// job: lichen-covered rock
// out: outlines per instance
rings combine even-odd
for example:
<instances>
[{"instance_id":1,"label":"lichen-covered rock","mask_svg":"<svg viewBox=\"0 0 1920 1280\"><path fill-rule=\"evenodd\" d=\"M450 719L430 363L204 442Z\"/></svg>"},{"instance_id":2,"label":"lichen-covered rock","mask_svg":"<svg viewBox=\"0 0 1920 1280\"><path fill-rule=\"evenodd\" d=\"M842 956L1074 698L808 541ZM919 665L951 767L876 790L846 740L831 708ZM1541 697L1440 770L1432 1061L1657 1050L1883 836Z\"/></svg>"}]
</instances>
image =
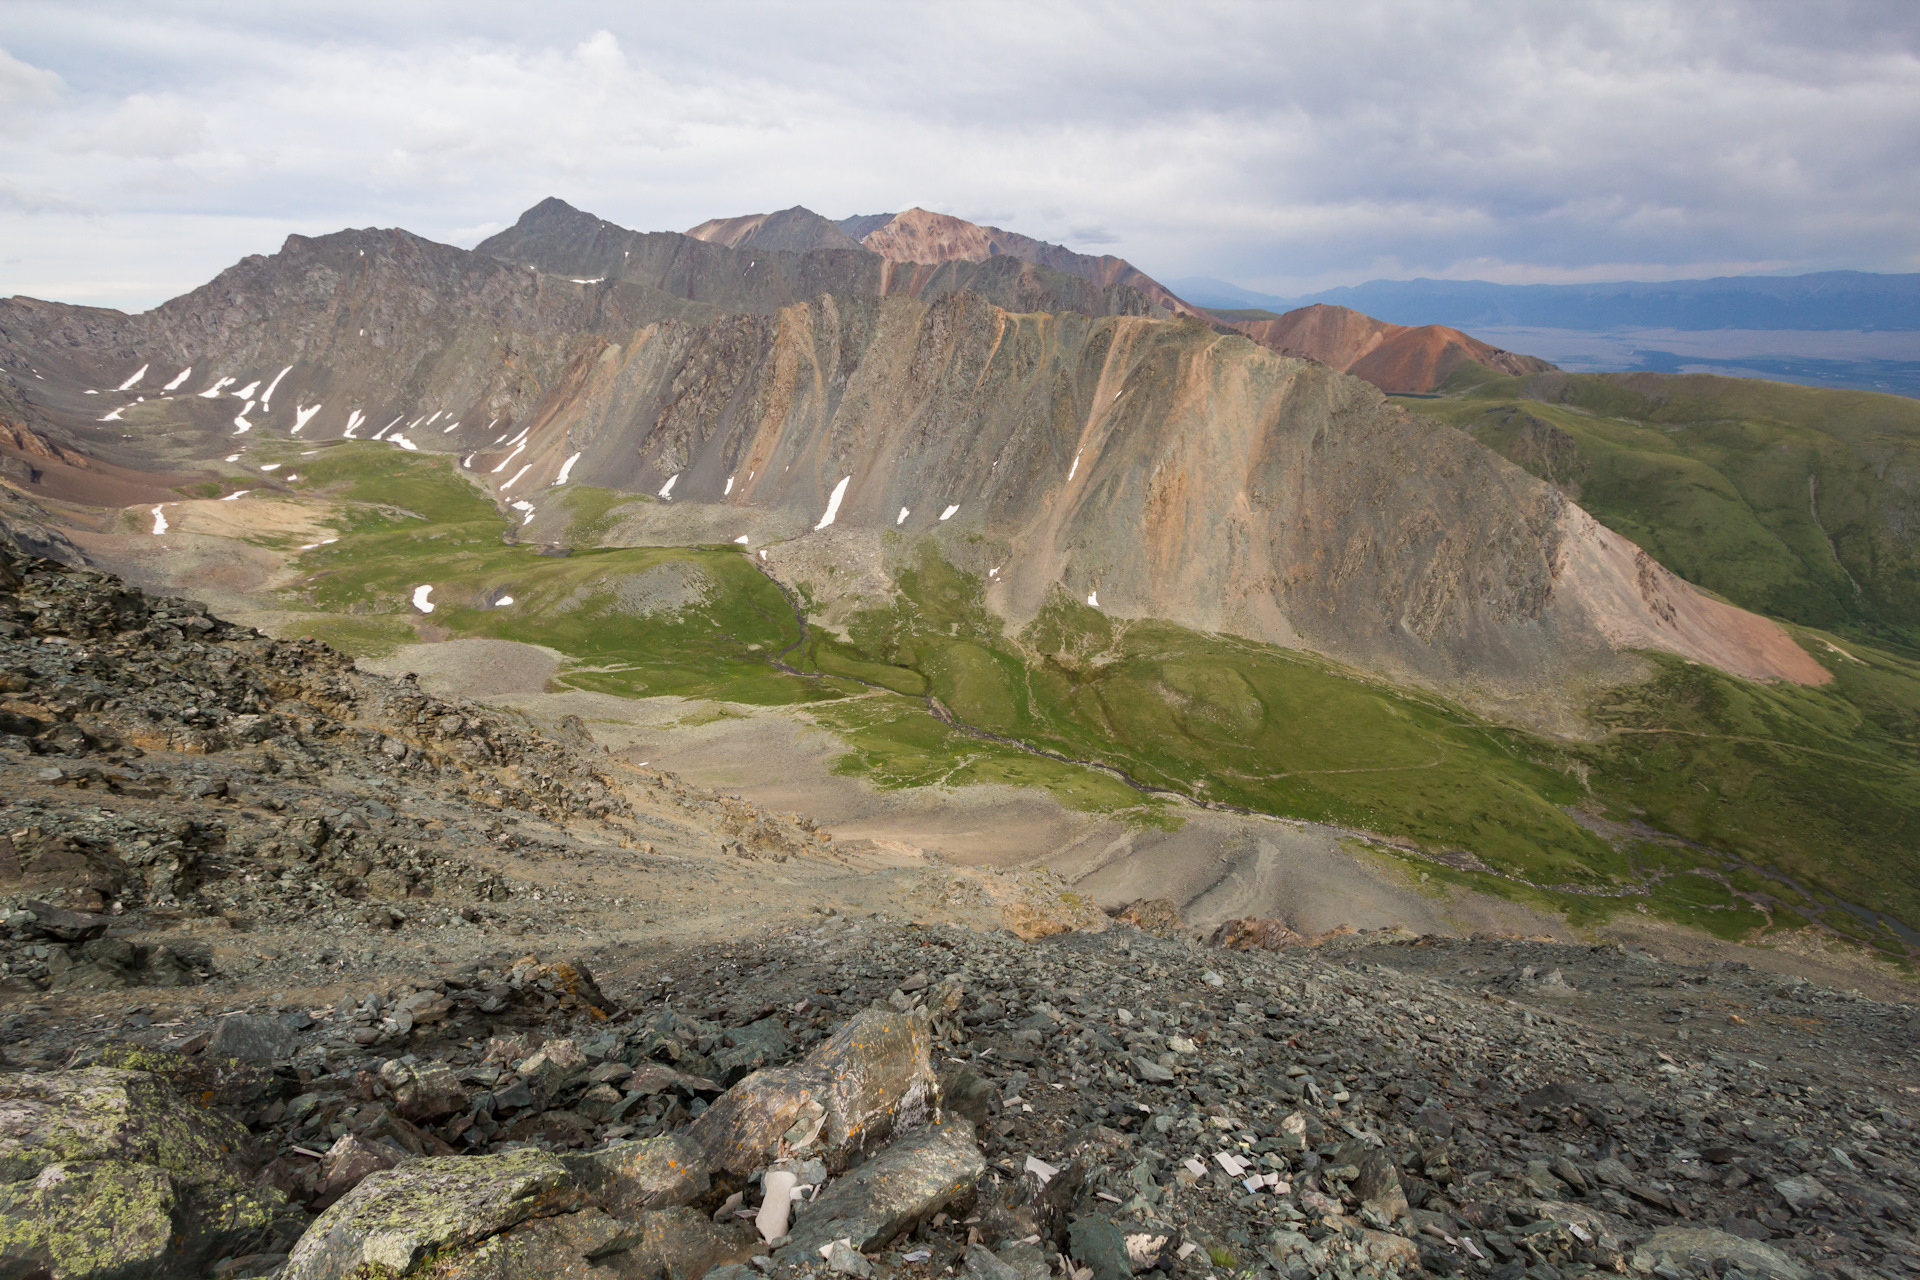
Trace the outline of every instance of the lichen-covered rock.
<instances>
[{"instance_id":1,"label":"lichen-covered rock","mask_svg":"<svg viewBox=\"0 0 1920 1280\"><path fill-rule=\"evenodd\" d=\"M191 1275L170 1254L181 1202L171 1177L153 1165L112 1160L46 1164L35 1177L0 1187L0 1273L10 1276L107 1277Z\"/></svg>"},{"instance_id":2,"label":"lichen-covered rock","mask_svg":"<svg viewBox=\"0 0 1920 1280\"><path fill-rule=\"evenodd\" d=\"M803 1210L778 1258L802 1258L835 1240L847 1239L857 1251L881 1246L975 1188L986 1169L970 1123L956 1116L899 1140L862 1165L832 1182L823 1194Z\"/></svg>"},{"instance_id":3,"label":"lichen-covered rock","mask_svg":"<svg viewBox=\"0 0 1920 1280\"><path fill-rule=\"evenodd\" d=\"M621 1280L632 1272L617 1256L631 1249L640 1236L636 1229L597 1210L589 1209L569 1214L526 1221L467 1249L437 1257L421 1274L421 1280L524 1280L529 1277L551 1280Z\"/></svg>"},{"instance_id":4,"label":"lichen-covered rock","mask_svg":"<svg viewBox=\"0 0 1920 1280\"><path fill-rule=\"evenodd\" d=\"M145 1072L101 1067L66 1072L0 1075L0 1181L13 1182L31 1178L49 1163L114 1160L157 1166L193 1184L245 1178L242 1153L249 1138L244 1128L230 1118L186 1104L166 1081Z\"/></svg>"},{"instance_id":5,"label":"lichen-covered rock","mask_svg":"<svg viewBox=\"0 0 1920 1280\"><path fill-rule=\"evenodd\" d=\"M896 1131L910 1129L928 1114L937 1099L937 1081L930 1062L931 1036L925 1008L901 1012L874 1008L853 1019L795 1066L762 1070L743 1079L702 1114L689 1131L710 1169L746 1176L784 1157L817 1156L840 1168L852 1152L869 1150Z\"/></svg>"},{"instance_id":6,"label":"lichen-covered rock","mask_svg":"<svg viewBox=\"0 0 1920 1280\"><path fill-rule=\"evenodd\" d=\"M675 1134L623 1143L589 1153L561 1158L578 1187L602 1207L622 1218L645 1210L687 1205L707 1194L709 1179L698 1147L681 1134Z\"/></svg>"},{"instance_id":7,"label":"lichen-covered rock","mask_svg":"<svg viewBox=\"0 0 1920 1280\"><path fill-rule=\"evenodd\" d=\"M415 1161L372 1174L317 1219L291 1253L281 1280L333 1280L353 1275L360 1267L382 1267L402 1273L436 1250L464 1248L531 1219L569 1212L586 1202L558 1158L542 1151L523 1149L496 1156L435 1158Z\"/></svg>"},{"instance_id":8,"label":"lichen-covered rock","mask_svg":"<svg viewBox=\"0 0 1920 1280\"><path fill-rule=\"evenodd\" d=\"M232 1120L184 1102L166 1081L144 1072L97 1067L74 1072L0 1077L0 1274L28 1275L43 1267L56 1276L195 1276L209 1259L265 1233L282 1205L276 1193L252 1186L243 1157L247 1133Z\"/></svg>"}]
</instances>

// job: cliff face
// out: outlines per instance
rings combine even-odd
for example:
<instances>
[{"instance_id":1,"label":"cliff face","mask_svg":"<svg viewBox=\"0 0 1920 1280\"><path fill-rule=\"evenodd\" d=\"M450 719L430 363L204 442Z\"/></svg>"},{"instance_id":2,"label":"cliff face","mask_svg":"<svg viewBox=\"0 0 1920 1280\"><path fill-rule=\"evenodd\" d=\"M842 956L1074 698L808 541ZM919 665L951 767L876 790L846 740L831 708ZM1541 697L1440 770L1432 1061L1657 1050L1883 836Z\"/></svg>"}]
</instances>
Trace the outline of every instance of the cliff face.
<instances>
[{"instance_id":1,"label":"cliff face","mask_svg":"<svg viewBox=\"0 0 1920 1280\"><path fill-rule=\"evenodd\" d=\"M766 317L738 317L703 327L661 323L604 352L528 454L542 479L579 451L572 479L640 492L667 490L691 526L714 531L713 508L734 512L740 532L782 533L814 527L832 505L834 526L936 536L990 579L989 603L1018 624L1060 589L1118 616L1151 617L1317 649L1358 665L1439 682L1522 687L1581 673L1618 673L1615 646L1667 648L1747 674L1823 681L1825 673L1767 620L1714 605L1714 625L1682 624L1712 604L1669 575L1644 575L1626 544L1588 519L1554 490L1454 430L1398 410L1365 383L1191 323L1111 317L1013 315L966 294L937 300L825 298Z\"/></svg>"},{"instance_id":2,"label":"cliff face","mask_svg":"<svg viewBox=\"0 0 1920 1280\"><path fill-rule=\"evenodd\" d=\"M1750 676L1826 677L1772 622L1706 602L1682 582L1651 572L1554 490L1455 430L1394 408L1369 384L1192 321L1147 319L1145 296L1004 256L925 267L862 253L735 250L680 235L638 236L550 201L474 254L387 230L290 239L280 254L247 259L203 288L140 316L16 300L0 305L6 371L30 421L117 465L172 470L220 457L246 432L399 438L407 448L456 452L485 484L512 453L518 498L554 481L573 454L572 482L671 496L656 519L698 541L731 522L766 537L804 534L833 508L837 528L935 536L991 582L990 603L1018 623L1060 589L1118 616L1154 617L1317 650L1370 669L1447 684L1520 690L1570 678L1624 676L1619 646L1667 648ZM1057 305L1075 289L1085 308Z\"/></svg>"}]
</instances>

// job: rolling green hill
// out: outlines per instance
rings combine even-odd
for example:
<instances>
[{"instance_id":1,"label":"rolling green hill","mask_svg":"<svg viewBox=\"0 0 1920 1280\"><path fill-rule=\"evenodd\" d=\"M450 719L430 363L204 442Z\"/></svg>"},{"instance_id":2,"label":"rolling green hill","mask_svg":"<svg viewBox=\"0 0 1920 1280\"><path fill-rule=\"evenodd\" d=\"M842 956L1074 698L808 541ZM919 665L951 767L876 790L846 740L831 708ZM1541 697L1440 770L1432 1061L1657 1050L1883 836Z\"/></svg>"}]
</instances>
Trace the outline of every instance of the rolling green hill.
<instances>
[{"instance_id":1,"label":"rolling green hill","mask_svg":"<svg viewBox=\"0 0 1920 1280\"><path fill-rule=\"evenodd\" d=\"M1601 521L1641 546L1674 572L1751 610L1905 648L1920 647L1920 401L1898 396L1811 388L1710 375L1550 374L1488 380L1441 399L1403 399L1406 408L1457 426L1534 474L1560 485Z\"/></svg>"}]
</instances>

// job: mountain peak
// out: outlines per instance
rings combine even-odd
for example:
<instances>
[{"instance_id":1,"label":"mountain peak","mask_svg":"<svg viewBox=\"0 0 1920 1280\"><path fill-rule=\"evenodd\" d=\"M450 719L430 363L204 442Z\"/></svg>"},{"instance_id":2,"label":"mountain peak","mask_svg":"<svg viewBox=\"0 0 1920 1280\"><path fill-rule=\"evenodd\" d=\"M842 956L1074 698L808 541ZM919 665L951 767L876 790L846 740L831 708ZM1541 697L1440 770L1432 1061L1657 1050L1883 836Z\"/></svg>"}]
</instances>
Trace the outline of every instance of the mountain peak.
<instances>
[{"instance_id":1,"label":"mountain peak","mask_svg":"<svg viewBox=\"0 0 1920 1280\"><path fill-rule=\"evenodd\" d=\"M777 212L711 219L689 229L685 234L693 238L730 247L801 252L828 249L859 251L863 247L833 222L803 206L797 205Z\"/></svg>"}]
</instances>

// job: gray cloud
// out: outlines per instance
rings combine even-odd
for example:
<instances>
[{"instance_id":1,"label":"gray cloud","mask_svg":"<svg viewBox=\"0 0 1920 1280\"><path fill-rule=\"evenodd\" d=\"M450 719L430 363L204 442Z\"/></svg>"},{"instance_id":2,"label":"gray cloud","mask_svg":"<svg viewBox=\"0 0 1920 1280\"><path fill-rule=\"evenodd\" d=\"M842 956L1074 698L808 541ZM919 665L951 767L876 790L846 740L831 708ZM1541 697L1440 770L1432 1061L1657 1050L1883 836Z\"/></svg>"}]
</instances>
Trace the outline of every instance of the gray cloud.
<instances>
[{"instance_id":1,"label":"gray cloud","mask_svg":"<svg viewBox=\"0 0 1920 1280\"><path fill-rule=\"evenodd\" d=\"M1131 260L1160 276L1215 275L1277 293L1394 274L1558 281L1818 268L1920 269L1920 10L1909 4L1353 1L1340 4L596 5L556 3L103 6L0 3L0 232L19 261L0 264L0 291L147 306L284 237L354 225L398 225L468 244L550 193L633 227L678 229L713 216L804 204L835 217L920 204Z\"/></svg>"}]
</instances>

